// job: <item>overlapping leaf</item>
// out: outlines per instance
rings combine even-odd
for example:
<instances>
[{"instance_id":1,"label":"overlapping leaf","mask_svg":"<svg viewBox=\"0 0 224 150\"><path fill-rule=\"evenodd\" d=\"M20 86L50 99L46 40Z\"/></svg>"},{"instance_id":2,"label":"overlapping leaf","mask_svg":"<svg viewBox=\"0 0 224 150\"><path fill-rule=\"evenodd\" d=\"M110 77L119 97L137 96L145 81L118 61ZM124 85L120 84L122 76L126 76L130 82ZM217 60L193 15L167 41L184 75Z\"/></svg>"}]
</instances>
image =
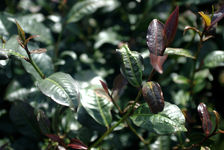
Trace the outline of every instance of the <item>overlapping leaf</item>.
<instances>
[{"instance_id":1,"label":"overlapping leaf","mask_svg":"<svg viewBox=\"0 0 224 150\"><path fill-rule=\"evenodd\" d=\"M121 55L122 63L121 67L121 71L130 84L135 87L140 87L142 82L142 72L144 68L142 61L144 61L143 60L141 56L138 52L132 51L129 49L127 45L123 45L120 49L117 49L117 52Z\"/></svg>"},{"instance_id":2,"label":"overlapping leaf","mask_svg":"<svg viewBox=\"0 0 224 150\"><path fill-rule=\"evenodd\" d=\"M147 39L147 43L150 53L154 53L152 54L159 56L157 55L162 56L165 49L166 44L166 40L164 30L164 26L161 22L156 19L153 19L151 23L149 25L146 38Z\"/></svg>"},{"instance_id":3,"label":"overlapping leaf","mask_svg":"<svg viewBox=\"0 0 224 150\"><path fill-rule=\"evenodd\" d=\"M112 103L105 97L107 96L101 96L96 93L98 91L93 91L98 89L88 88L81 91L81 103L82 105L91 117L100 124L106 126L108 128L112 120L111 112L110 112L112 108Z\"/></svg>"},{"instance_id":4,"label":"overlapping leaf","mask_svg":"<svg viewBox=\"0 0 224 150\"><path fill-rule=\"evenodd\" d=\"M44 94L49 97L57 103L61 105L68 106L77 108L79 103L79 99L80 95L77 81L75 80L68 74L60 72L57 72L48 77L43 80L39 80L37 85L43 94Z\"/></svg>"},{"instance_id":5,"label":"overlapping leaf","mask_svg":"<svg viewBox=\"0 0 224 150\"><path fill-rule=\"evenodd\" d=\"M154 132L158 134L171 134L180 131L186 131L186 129L184 125L185 123L185 118L180 109L175 105L165 102L165 106L163 111L157 114L153 114L149 109L146 103L142 104L134 113L131 118L135 125L146 129L152 132Z\"/></svg>"}]
</instances>

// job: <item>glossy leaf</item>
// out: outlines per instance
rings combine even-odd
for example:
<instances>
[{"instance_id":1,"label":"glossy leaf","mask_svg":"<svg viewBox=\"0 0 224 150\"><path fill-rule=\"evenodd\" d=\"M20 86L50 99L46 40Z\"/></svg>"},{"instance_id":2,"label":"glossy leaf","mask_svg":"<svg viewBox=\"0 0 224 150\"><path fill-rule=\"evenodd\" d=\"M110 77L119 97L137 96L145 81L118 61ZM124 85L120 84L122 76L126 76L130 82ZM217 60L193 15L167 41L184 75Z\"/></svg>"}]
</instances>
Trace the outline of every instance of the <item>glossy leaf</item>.
<instances>
[{"instance_id":1,"label":"glossy leaf","mask_svg":"<svg viewBox=\"0 0 224 150\"><path fill-rule=\"evenodd\" d=\"M201 16L203 19L207 28L208 27L211 25L211 17L208 15L204 14L204 12L200 11L202 12L198 12Z\"/></svg>"},{"instance_id":2,"label":"glossy leaf","mask_svg":"<svg viewBox=\"0 0 224 150\"><path fill-rule=\"evenodd\" d=\"M177 6L176 8L169 17L166 22L164 28L164 33L165 31L167 42L166 40L166 45L169 45L173 40L175 36L177 29L178 23L179 11L179 7Z\"/></svg>"},{"instance_id":3,"label":"glossy leaf","mask_svg":"<svg viewBox=\"0 0 224 150\"><path fill-rule=\"evenodd\" d=\"M204 59L204 67L211 68L222 66L224 66L224 51L216 50L218 51L214 51L208 54Z\"/></svg>"},{"instance_id":4,"label":"glossy leaf","mask_svg":"<svg viewBox=\"0 0 224 150\"><path fill-rule=\"evenodd\" d=\"M164 30L164 26L161 22L156 19L153 19L151 23L149 25L146 38L148 47L151 54L152 52L153 54L159 56L157 55L162 56L164 52L166 44L166 40Z\"/></svg>"},{"instance_id":5,"label":"glossy leaf","mask_svg":"<svg viewBox=\"0 0 224 150\"><path fill-rule=\"evenodd\" d=\"M34 108L29 105L29 104L22 101L16 101L12 107L11 106L10 113L10 118L15 126L16 126L17 130L24 135L29 137L32 138L40 138L40 129L39 129L37 120L35 119L36 117L34 113Z\"/></svg>"},{"instance_id":6,"label":"glossy leaf","mask_svg":"<svg viewBox=\"0 0 224 150\"><path fill-rule=\"evenodd\" d=\"M200 103L197 108L200 118L202 122L202 127L206 136L207 136L211 133L212 129L212 124L211 122L209 113L205 104L204 103Z\"/></svg>"},{"instance_id":7,"label":"glossy leaf","mask_svg":"<svg viewBox=\"0 0 224 150\"><path fill-rule=\"evenodd\" d=\"M112 108L112 103L105 97L100 96L97 94L95 92L93 88L87 88L89 89L82 90L81 93L81 103L82 105L88 113L94 120L100 124L105 126L108 127L110 126L112 119L111 112L110 112Z\"/></svg>"},{"instance_id":8,"label":"glossy leaf","mask_svg":"<svg viewBox=\"0 0 224 150\"><path fill-rule=\"evenodd\" d=\"M181 111L176 105L165 102L165 106L163 111L157 114L153 114L148 108L148 107L147 103L142 104L141 106L137 108L137 109L131 117L132 120L135 125L142 128L146 129L152 132L154 132L158 134L171 134L180 131L187 131L184 125L185 123L185 118Z\"/></svg>"},{"instance_id":9,"label":"glossy leaf","mask_svg":"<svg viewBox=\"0 0 224 150\"><path fill-rule=\"evenodd\" d=\"M148 82L144 83L142 88L142 92L144 99L147 103L152 113L157 114L159 112L163 111L164 107L164 99L163 94L161 88L159 84L153 81Z\"/></svg>"},{"instance_id":10,"label":"glossy leaf","mask_svg":"<svg viewBox=\"0 0 224 150\"><path fill-rule=\"evenodd\" d=\"M71 141L69 145L68 143L68 147L75 149L84 149L85 150L89 148L79 140L77 139L72 138L74 139L71 139Z\"/></svg>"},{"instance_id":11,"label":"glossy leaf","mask_svg":"<svg viewBox=\"0 0 224 150\"><path fill-rule=\"evenodd\" d=\"M163 68L162 67L164 63L167 58L168 55L160 56L155 55L151 53L150 54L150 62L152 66L155 70L161 74L163 73Z\"/></svg>"},{"instance_id":12,"label":"glossy leaf","mask_svg":"<svg viewBox=\"0 0 224 150\"><path fill-rule=\"evenodd\" d=\"M68 17L67 22L69 23L76 22L83 18L84 17L93 13L98 9L102 7L109 7L118 5L118 2L115 0L86 0L84 1L78 2L73 6L68 14Z\"/></svg>"},{"instance_id":13,"label":"glossy leaf","mask_svg":"<svg viewBox=\"0 0 224 150\"><path fill-rule=\"evenodd\" d=\"M48 77L43 80L39 80L37 85L39 89L40 89L42 93L49 97L57 103L61 105L68 106L69 106L72 108L76 108L78 107L80 95L79 90L78 84L76 80L75 80L68 74L60 72L57 72Z\"/></svg>"},{"instance_id":14,"label":"glossy leaf","mask_svg":"<svg viewBox=\"0 0 224 150\"><path fill-rule=\"evenodd\" d=\"M189 50L180 48L166 48L165 52L164 53L164 54L173 55L183 56L188 58L195 59L195 55L194 57Z\"/></svg>"},{"instance_id":15,"label":"glossy leaf","mask_svg":"<svg viewBox=\"0 0 224 150\"><path fill-rule=\"evenodd\" d=\"M0 49L0 60L7 60L8 58L8 56L4 49Z\"/></svg>"},{"instance_id":16,"label":"glossy leaf","mask_svg":"<svg viewBox=\"0 0 224 150\"><path fill-rule=\"evenodd\" d=\"M122 62L121 67L121 71L124 76L132 86L136 87L140 87L142 82L142 73L144 69L143 62L142 64L142 59L141 55L137 52L135 51L131 51L128 47L127 45L123 45L120 49L117 49L117 51L121 56Z\"/></svg>"}]
</instances>

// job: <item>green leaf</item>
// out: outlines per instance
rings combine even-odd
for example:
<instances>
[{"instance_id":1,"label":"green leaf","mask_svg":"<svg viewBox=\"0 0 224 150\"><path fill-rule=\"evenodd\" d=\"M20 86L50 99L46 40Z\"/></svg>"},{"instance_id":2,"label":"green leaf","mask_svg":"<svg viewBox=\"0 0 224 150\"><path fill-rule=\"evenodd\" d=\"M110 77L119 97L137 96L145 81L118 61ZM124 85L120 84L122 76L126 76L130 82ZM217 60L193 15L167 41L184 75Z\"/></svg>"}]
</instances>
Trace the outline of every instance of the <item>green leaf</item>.
<instances>
[{"instance_id":1,"label":"green leaf","mask_svg":"<svg viewBox=\"0 0 224 150\"><path fill-rule=\"evenodd\" d=\"M68 17L67 22L69 23L76 22L83 18L83 17L91 14L95 12L98 8L105 7L110 7L114 6L114 9L118 4L119 3L115 0L83 0L85 1L78 2L72 7L68 15Z\"/></svg>"},{"instance_id":2,"label":"green leaf","mask_svg":"<svg viewBox=\"0 0 224 150\"><path fill-rule=\"evenodd\" d=\"M79 99L80 95L77 81L75 80L68 74L60 72L57 72L48 77L43 80L39 80L37 84L38 88L40 89L42 93L51 98L52 100L61 105L68 106L69 106L72 108L77 108L79 103Z\"/></svg>"},{"instance_id":3,"label":"green leaf","mask_svg":"<svg viewBox=\"0 0 224 150\"><path fill-rule=\"evenodd\" d=\"M12 55L13 56L18 57L16 58L22 59L27 58L25 56L19 53L14 50L10 49L4 49L0 48L0 53L6 54L8 56Z\"/></svg>"},{"instance_id":4,"label":"green leaf","mask_svg":"<svg viewBox=\"0 0 224 150\"><path fill-rule=\"evenodd\" d=\"M190 85L188 84L190 83L189 79L182 75L181 75L174 73L171 75L173 81L178 84Z\"/></svg>"},{"instance_id":5,"label":"green leaf","mask_svg":"<svg viewBox=\"0 0 224 150\"><path fill-rule=\"evenodd\" d=\"M48 29L44 24L40 22L31 15L25 15L27 16L23 16L16 18L19 22L22 27L23 25L23 30L27 33L31 34L32 35L38 35L40 36L34 39L36 40L47 44L51 44L53 40L49 27Z\"/></svg>"},{"instance_id":6,"label":"green leaf","mask_svg":"<svg viewBox=\"0 0 224 150\"><path fill-rule=\"evenodd\" d=\"M24 30L22 28L16 20L17 31L18 29L18 34L20 38L24 43L26 39Z\"/></svg>"},{"instance_id":7,"label":"green leaf","mask_svg":"<svg viewBox=\"0 0 224 150\"><path fill-rule=\"evenodd\" d=\"M158 134L171 134L180 131L187 131L184 125L185 123L185 118L180 109L175 105L165 102L165 106L163 111L157 114L152 114L148 107L149 106L145 103L140 106L134 113L131 118L135 125L146 129L152 132L154 132Z\"/></svg>"},{"instance_id":8,"label":"green leaf","mask_svg":"<svg viewBox=\"0 0 224 150\"><path fill-rule=\"evenodd\" d=\"M35 119L36 117L34 113L34 108L32 107L27 103L20 101L16 101L14 105L11 107L10 112L10 118L15 126L16 126L17 130L24 135L33 138L39 138L40 136L40 130L38 126L37 120Z\"/></svg>"},{"instance_id":9,"label":"green leaf","mask_svg":"<svg viewBox=\"0 0 224 150\"><path fill-rule=\"evenodd\" d=\"M187 57L192 59L196 59L195 58L191 53L189 50L180 48L166 48L165 52L164 53L164 54L173 55L177 55Z\"/></svg>"},{"instance_id":10,"label":"green leaf","mask_svg":"<svg viewBox=\"0 0 224 150\"><path fill-rule=\"evenodd\" d=\"M87 88L86 89L81 91L81 103L82 105L88 113L95 121L104 126L109 127L112 120L111 112L110 112L112 108L112 104L107 98L102 95L97 94L97 93L99 89Z\"/></svg>"},{"instance_id":11,"label":"green leaf","mask_svg":"<svg viewBox=\"0 0 224 150\"><path fill-rule=\"evenodd\" d=\"M117 52L121 55L122 59L121 71L122 73L131 85L135 87L140 87L142 82L142 75L144 68L143 63L143 59L139 53L135 51L130 51L130 50L126 44L119 49L117 49Z\"/></svg>"},{"instance_id":12,"label":"green leaf","mask_svg":"<svg viewBox=\"0 0 224 150\"><path fill-rule=\"evenodd\" d=\"M204 67L211 68L222 66L224 66L224 51L216 50L218 51L214 51L210 53L205 57L204 62Z\"/></svg>"}]
</instances>

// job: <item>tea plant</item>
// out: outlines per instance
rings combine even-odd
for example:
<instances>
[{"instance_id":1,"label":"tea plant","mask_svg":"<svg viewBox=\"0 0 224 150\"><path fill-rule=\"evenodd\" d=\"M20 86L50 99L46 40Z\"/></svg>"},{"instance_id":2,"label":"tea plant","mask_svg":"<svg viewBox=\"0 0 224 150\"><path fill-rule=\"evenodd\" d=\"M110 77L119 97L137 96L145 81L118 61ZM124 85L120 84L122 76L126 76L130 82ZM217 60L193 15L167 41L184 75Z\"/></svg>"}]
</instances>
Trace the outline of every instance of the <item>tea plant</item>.
<instances>
[{"instance_id":1,"label":"tea plant","mask_svg":"<svg viewBox=\"0 0 224 150\"><path fill-rule=\"evenodd\" d=\"M198 6L190 1L176 3L163 2L159 1L155 2L150 1L146 2L128 2L128 9L137 11L139 7L145 7L145 11L140 15L127 14L129 10L125 10L126 3L115 0L88 0L73 2L63 0L52 2L52 8L45 2L38 1L38 5L29 0L31 8L25 7L25 2L19 0L19 6L26 11L32 11L39 5L50 14L47 19L43 20L44 16L40 13L35 13L31 15L14 15L4 12L0 13L0 20L1 46L0 50L1 78L4 77L0 87L7 86L3 91L3 108L0 114L2 124L0 128L4 136L0 141L2 149L131 149L200 149L219 148L222 135L222 120L210 101L211 95L211 85L213 77L210 71L214 68L223 66L224 60L224 51L218 50L206 51L206 43L217 38L216 30L220 33L219 24L224 16L224 9L220 4L212 6L211 14L205 13L201 11L197 12L192 24L186 24L185 19L190 18L195 14L187 10L181 11L181 8L186 9L183 5L189 3ZM160 6L165 8L167 3L174 8L170 14L166 16L165 23L147 14L154 11L152 6ZM130 24L127 35L123 35L126 27L121 25L128 20ZM108 15L104 18L105 23L100 24L104 15ZM52 15L52 11L59 13ZM186 36L189 40L185 41ZM110 16L112 11L114 15Z\"/></svg>"}]
</instances>

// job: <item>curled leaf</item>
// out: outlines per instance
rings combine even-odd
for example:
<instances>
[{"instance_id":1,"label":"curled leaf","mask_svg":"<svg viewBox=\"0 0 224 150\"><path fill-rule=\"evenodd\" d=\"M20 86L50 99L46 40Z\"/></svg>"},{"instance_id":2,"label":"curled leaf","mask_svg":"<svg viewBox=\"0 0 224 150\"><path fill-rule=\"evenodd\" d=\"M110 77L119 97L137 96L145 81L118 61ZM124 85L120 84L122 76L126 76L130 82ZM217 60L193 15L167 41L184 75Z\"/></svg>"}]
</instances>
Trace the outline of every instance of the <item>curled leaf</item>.
<instances>
[{"instance_id":1,"label":"curled leaf","mask_svg":"<svg viewBox=\"0 0 224 150\"><path fill-rule=\"evenodd\" d=\"M196 28L194 27L188 26L187 25L184 29L183 35L184 34L187 32L185 31L192 30L196 32L201 36L202 33Z\"/></svg>"},{"instance_id":2,"label":"curled leaf","mask_svg":"<svg viewBox=\"0 0 224 150\"><path fill-rule=\"evenodd\" d=\"M211 25L211 17L207 15L203 12L201 11L202 12L198 12L202 18L205 23L205 26L208 27Z\"/></svg>"},{"instance_id":3,"label":"curled leaf","mask_svg":"<svg viewBox=\"0 0 224 150\"><path fill-rule=\"evenodd\" d=\"M18 34L20 38L22 41L23 42L25 42L26 39L24 30L22 28L16 20L17 31L18 29Z\"/></svg>"},{"instance_id":4,"label":"curled leaf","mask_svg":"<svg viewBox=\"0 0 224 150\"><path fill-rule=\"evenodd\" d=\"M79 140L74 138L72 139L71 140L70 144L68 144L68 147L74 149L81 149L85 150L89 148Z\"/></svg>"},{"instance_id":5,"label":"curled leaf","mask_svg":"<svg viewBox=\"0 0 224 150\"><path fill-rule=\"evenodd\" d=\"M135 87L140 87L142 82L142 72L144 69L143 63L143 59L141 55L137 52L135 51L131 51L125 43L120 49L117 49L117 51L121 56L122 61L121 68L121 72L131 85Z\"/></svg>"},{"instance_id":6,"label":"curled leaf","mask_svg":"<svg viewBox=\"0 0 224 150\"><path fill-rule=\"evenodd\" d=\"M175 36L177 29L178 23L179 11L179 7L177 6L176 8L169 17L166 22L164 28L164 33L165 31L167 42L166 40L166 45L169 45L173 40Z\"/></svg>"},{"instance_id":7,"label":"curled leaf","mask_svg":"<svg viewBox=\"0 0 224 150\"><path fill-rule=\"evenodd\" d=\"M39 54L44 53L48 50L45 48L40 48L30 51L31 54Z\"/></svg>"},{"instance_id":8,"label":"curled leaf","mask_svg":"<svg viewBox=\"0 0 224 150\"><path fill-rule=\"evenodd\" d=\"M147 43L150 53L154 53L153 54L158 56L162 56L165 49L166 41L164 30L164 26L161 22L156 19L153 19L151 23L149 25L146 38L147 39Z\"/></svg>"},{"instance_id":9,"label":"curled leaf","mask_svg":"<svg viewBox=\"0 0 224 150\"><path fill-rule=\"evenodd\" d=\"M159 112L163 111L164 107L164 99L162 91L160 85L156 82L151 81L149 82L145 82L147 83L143 84L142 91L143 96L145 101L147 102L150 109L152 113L157 114Z\"/></svg>"},{"instance_id":10,"label":"curled leaf","mask_svg":"<svg viewBox=\"0 0 224 150\"><path fill-rule=\"evenodd\" d=\"M202 122L202 127L204 132L206 136L210 136L209 135L212 129L212 124L210 118L210 116L207 109L206 105L204 103L200 103L197 108L200 118Z\"/></svg>"},{"instance_id":11,"label":"curled leaf","mask_svg":"<svg viewBox=\"0 0 224 150\"><path fill-rule=\"evenodd\" d=\"M150 62L154 69L161 74L163 73L163 69L162 66L167 58L168 56L169 55L159 56L155 55L151 53L150 54Z\"/></svg>"}]
</instances>

